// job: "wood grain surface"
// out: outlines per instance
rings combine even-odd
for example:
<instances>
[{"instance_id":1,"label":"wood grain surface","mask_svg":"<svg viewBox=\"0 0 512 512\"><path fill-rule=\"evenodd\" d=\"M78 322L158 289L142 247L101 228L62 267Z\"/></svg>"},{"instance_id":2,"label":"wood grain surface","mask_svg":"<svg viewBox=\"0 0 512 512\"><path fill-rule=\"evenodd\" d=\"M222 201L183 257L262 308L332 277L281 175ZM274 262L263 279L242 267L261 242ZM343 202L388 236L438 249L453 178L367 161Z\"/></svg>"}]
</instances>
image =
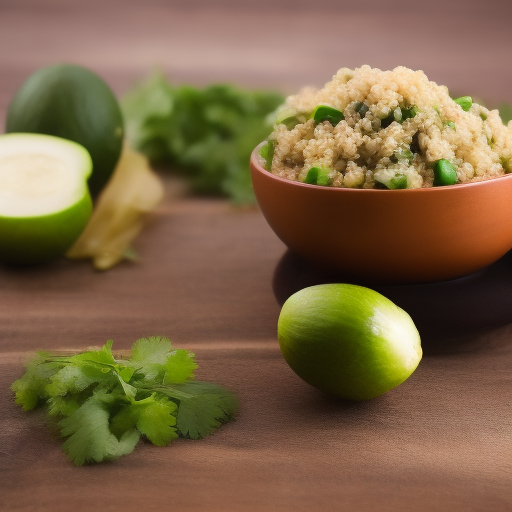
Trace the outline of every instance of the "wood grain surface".
<instances>
[{"instance_id":1,"label":"wood grain surface","mask_svg":"<svg viewBox=\"0 0 512 512\"><path fill-rule=\"evenodd\" d=\"M376 400L350 404L324 396L294 376L279 353L275 329L282 301L300 287L328 280L285 251L257 209L240 211L221 200L173 199L170 193L134 246L142 257L140 263L124 263L106 273L94 272L89 263L61 260L45 267L0 269L0 512L137 511L209 511L506 512L512 511L511 460L512 432L512 313L511 254L483 273L457 282L382 290L410 312L421 328L425 357L409 381ZM158 65L176 83L204 84L227 81L250 87L272 87L289 93L306 84L321 86L340 67L367 63L384 69L400 65L423 69L431 79L447 84L452 90L486 99L491 105L512 101L511 26L512 3L507 0L453 2L434 0L425 4L391 0L387 2L271 2L127 0L123 1L0 0L0 120L2 124L10 97L29 73L42 66L65 60L94 68L120 94ZM132 454L112 463L76 468L64 457L60 441L40 413L25 413L14 404L9 385L23 373L23 363L36 349L84 349L112 338L116 349L127 349L140 335L168 335L177 346L194 350L200 367L196 377L222 383L238 395L241 407L237 420L202 441L179 440L164 449L141 442Z\"/></svg>"}]
</instances>

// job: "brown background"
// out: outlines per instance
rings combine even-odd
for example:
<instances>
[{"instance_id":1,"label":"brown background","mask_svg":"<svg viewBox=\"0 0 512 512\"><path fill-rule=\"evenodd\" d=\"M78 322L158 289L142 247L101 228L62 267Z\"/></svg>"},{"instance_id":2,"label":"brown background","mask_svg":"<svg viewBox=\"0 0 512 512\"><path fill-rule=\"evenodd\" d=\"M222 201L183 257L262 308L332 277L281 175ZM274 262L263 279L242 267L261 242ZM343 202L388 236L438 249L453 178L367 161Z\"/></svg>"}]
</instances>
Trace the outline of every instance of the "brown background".
<instances>
[{"instance_id":1,"label":"brown background","mask_svg":"<svg viewBox=\"0 0 512 512\"><path fill-rule=\"evenodd\" d=\"M280 302L299 287L327 280L287 253L257 210L239 211L220 200L174 199L168 197L135 245L143 260L137 264L126 263L104 274L93 271L89 264L62 260L45 267L26 269L0 268L0 511L176 510L181 511L453 511L506 512L512 509L511 472L512 423L511 418L512 304L512 262L509 255L488 270L456 282L414 287L390 287L380 290L410 312L422 332L425 357L414 375L404 385L369 403L347 403L325 397L299 380L286 366L277 347L276 328ZM322 85L341 66L353 67L365 63L383 68L401 65L423 69L429 77L460 93L483 98L491 105L512 101L512 5L509 1L467 2L315 2L242 3L233 1L100 1L0 0L0 112L2 124L9 99L27 75L41 66L66 60L94 68L120 95L158 66L176 83L204 84L228 80L247 87L271 87L289 93L304 85ZM34 349L83 349L112 337L116 348L128 348L137 337L153 334L169 335L177 346L195 350L200 367L196 377L221 382L237 393L242 406L237 420L202 442L179 440L166 449L140 443L133 454L110 464L76 468L69 464L41 415L24 413L14 405L8 387L22 372L22 362Z\"/></svg>"}]
</instances>

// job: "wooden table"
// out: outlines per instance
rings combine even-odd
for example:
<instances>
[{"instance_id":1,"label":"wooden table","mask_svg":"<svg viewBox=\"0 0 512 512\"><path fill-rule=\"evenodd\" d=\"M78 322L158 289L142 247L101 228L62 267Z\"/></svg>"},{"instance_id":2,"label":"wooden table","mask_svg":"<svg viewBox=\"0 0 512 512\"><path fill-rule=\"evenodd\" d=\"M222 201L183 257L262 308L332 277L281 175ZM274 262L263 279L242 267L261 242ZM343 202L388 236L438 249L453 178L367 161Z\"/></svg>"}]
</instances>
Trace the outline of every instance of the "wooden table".
<instances>
[{"instance_id":1,"label":"wooden table","mask_svg":"<svg viewBox=\"0 0 512 512\"><path fill-rule=\"evenodd\" d=\"M376 511L507 512L511 510L512 378L512 255L479 274L453 283L379 289L410 312L421 330L425 355L418 369L406 383L376 400L352 404L326 397L296 378L280 355L275 329L282 301L295 290L325 279L288 253L257 210L238 211L222 200L167 199L135 244L142 262L124 263L106 273L94 272L89 263L61 260L45 267L24 269L0 268L0 511L235 511ZM400 64L423 68L431 78L494 102L512 101L512 67L503 64L510 56L510 2L430 2L430 7L411 6L399 16L401 31L408 27L415 42L403 46L390 12L406 5L402 2L366 2L364 8L352 3L323 2L321 12L301 1L239 6L236 2L135 2L2 0L0 6L0 109L3 119L9 99L22 80L37 67L65 59L95 68L120 94L158 63L177 81L199 84L228 80L244 85L276 87L289 92L308 82L321 86L340 65L356 66L365 62L384 68ZM84 349L112 337L116 349L127 349L138 336L167 334L177 346L194 350L200 367L196 377L221 383L237 393L241 406L237 420L202 441L178 440L166 449L140 443L132 454L113 463L78 468L69 463L42 415L22 412L14 403L8 386L23 373L22 363L35 349ZM379 35L365 39L364 28ZM314 28L324 27L321 40Z\"/></svg>"}]
</instances>

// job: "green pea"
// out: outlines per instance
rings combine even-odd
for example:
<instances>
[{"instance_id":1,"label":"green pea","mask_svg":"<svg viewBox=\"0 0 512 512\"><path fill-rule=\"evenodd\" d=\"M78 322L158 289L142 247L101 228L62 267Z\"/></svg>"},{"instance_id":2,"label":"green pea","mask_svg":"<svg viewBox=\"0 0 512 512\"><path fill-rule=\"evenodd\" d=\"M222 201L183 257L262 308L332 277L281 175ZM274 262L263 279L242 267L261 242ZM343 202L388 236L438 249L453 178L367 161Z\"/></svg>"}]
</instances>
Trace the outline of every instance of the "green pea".
<instances>
[{"instance_id":1,"label":"green pea","mask_svg":"<svg viewBox=\"0 0 512 512\"><path fill-rule=\"evenodd\" d=\"M324 186L328 186L330 184L330 180L329 173L332 171L328 168L315 166L315 167L310 168L303 182L309 184Z\"/></svg>"},{"instance_id":2,"label":"green pea","mask_svg":"<svg viewBox=\"0 0 512 512\"><path fill-rule=\"evenodd\" d=\"M344 116L342 112L332 107L324 105L319 105L312 111L312 117L316 124L320 123L324 121L329 121L335 127L340 121L344 120Z\"/></svg>"},{"instance_id":3,"label":"green pea","mask_svg":"<svg viewBox=\"0 0 512 512\"><path fill-rule=\"evenodd\" d=\"M261 146L258 152L259 156L265 160L265 169L270 171L273 159L276 141L274 140L268 140Z\"/></svg>"},{"instance_id":4,"label":"green pea","mask_svg":"<svg viewBox=\"0 0 512 512\"><path fill-rule=\"evenodd\" d=\"M387 185L388 189L406 189L407 187L407 179L406 175L399 173L392 178L391 179Z\"/></svg>"},{"instance_id":5,"label":"green pea","mask_svg":"<svg viewBox=\"0 0 512 512\"><path fill-rule=\"evenodd\" d=\"M456 125L451 121L447 121L445 122L445 126L446 126L456 131Z\"/></svg>"},{"instance_id":6,"label":"green pea","mask_svg":"<svg viewBox=\"0 0 512 512\"><path fill-rule=\"evenodd\" d=\"M473 103L472 97L468 96L465 96L454 99L454 102L458 104L464 111L468 112L470 109Z\"/></svg>"},{"instance_id":7,"label":"green pea","mask_svg":"<svg viewBox=\"0 0 512 512\"><path fill-rule=\"evenodd\" d=\"M299 114L293 109L285 109L277 114L275 122L277 124L275 125L284 124L288 130L293 129L296 125L300 123L300 121L297 116Z\"/></svg>"},{"instance_id":8,"label":"green pea","mask_svg":"<svg viewBox=\"0 0 512 512\"><path fill-rule=\"evenodd\" d=\"M365 103L361 102L357 102L355 105L354 110L355 108L355 112L359 113L361 119L365 117L366 114L369 110L369 108Z\"/></svg>"},{"instance_id":9,"label":"green pea","mask_svg":"<svg viewBox=\"0 0 512 512\"><path fill-rule=\"evenodd\" d=\"M434 186L441 186L452 185L458 182L456 169L448 160L444 159L440 159L435 162L433 167L434 173Z\"/></svg>"}]
</instances>

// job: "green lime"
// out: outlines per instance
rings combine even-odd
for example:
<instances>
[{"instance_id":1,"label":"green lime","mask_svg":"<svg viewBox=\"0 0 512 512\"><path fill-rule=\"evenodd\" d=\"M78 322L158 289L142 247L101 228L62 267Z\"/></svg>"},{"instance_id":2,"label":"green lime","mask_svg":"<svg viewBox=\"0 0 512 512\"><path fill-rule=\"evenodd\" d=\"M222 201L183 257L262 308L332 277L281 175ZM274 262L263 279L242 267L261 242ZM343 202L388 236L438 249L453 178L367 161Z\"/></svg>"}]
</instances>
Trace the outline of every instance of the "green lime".
<instances>
[{"instance_id":1,"label":"green lime","mask_svg":"<svg viewBox=\"0 0 512 512\"><path fill-rule=\"evenodd\" d=\"M16 132L48 134L71 140L85 147L91 156L93 163L93 172L89 180L89 187L92 195L96 196L110 178L121 153L124 132L122 115L116 99L112 91L99 76L81 66L63 64L42 68L31 75L22 85L12 100L8 108L6 123L6 132Z\"/></svg>"},{"instance_id":2,"label":"green lime","mask_svg":"<svg viewBox=\"0 0 512 512\"><path fill-rule=\"evenodd\" d=\"M409 315L384 296L368 288L346 284L326 284L306 288L292 295L284 304L278 322L278 337L282 354L293 371L305 381L322 391L345 399L362 400L374 398L399 385L411 375L421 360L422 352L419 333Z\"/></svg>"},{"instance_id":3,"label":"green lime","mask_svg":"<svg viewBox=\"0 0 512 512\"><path fill-rule=\"evenodd\" d=\"M91 158L83 147L71 141L51 136L35 134L8 134L0 136L0 262L15 264L31 264L44 262L62 256L78 237L86 226L92 212L92 203L87 184L92 168Z\"/></svg>"}]
</instances>

